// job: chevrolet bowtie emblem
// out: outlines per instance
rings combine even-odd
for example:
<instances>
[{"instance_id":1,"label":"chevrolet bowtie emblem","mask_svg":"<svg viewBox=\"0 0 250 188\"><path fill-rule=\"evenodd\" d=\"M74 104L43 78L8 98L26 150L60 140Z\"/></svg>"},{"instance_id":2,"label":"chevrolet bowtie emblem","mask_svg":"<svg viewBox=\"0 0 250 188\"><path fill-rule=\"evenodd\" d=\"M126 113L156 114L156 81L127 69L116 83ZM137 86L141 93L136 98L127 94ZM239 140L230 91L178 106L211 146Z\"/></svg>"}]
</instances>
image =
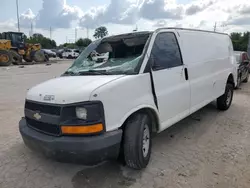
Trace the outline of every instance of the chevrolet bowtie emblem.
<instances>
[{"instance_id":1,"label":"chevrolet bowtie emblem","mask_svg":"<svg viewBox=\"0 0 250 188\"><path fill-rule=\"evenodd\" d=\"M35 113L33 116L35 119L40 120L41 119L41 115L39 113Z\"/></svg>"}]
</instances>

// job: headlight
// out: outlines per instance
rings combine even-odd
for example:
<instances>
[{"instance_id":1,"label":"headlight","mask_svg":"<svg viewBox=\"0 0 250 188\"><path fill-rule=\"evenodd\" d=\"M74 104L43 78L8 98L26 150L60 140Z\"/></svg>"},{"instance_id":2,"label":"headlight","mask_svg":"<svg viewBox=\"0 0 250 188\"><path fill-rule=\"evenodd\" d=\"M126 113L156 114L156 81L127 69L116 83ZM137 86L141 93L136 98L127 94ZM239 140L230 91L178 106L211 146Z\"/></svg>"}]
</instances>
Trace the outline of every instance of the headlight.
<instances>
[{"instance_id":1,"label":"headlight","mask_svg":"<svg viewBox=\"0 0 250 188\"><path fill-rule=\"evenodd\" d=\"M75 112L76 110L76 117L80 119L86 120L87 118L87 109L82 107L76 107Z\"/></svg>"},{"instance_id":2,"label":"headlight","mask_svg":"<svg viewBox=\"0 0 250 188\"><path fill-rule=\"evenodd\" d=\"M85 102L76 104L68 105L63 107L61 113L61 118L60 122L65 124L73 124L77 125L82 123L82 121L89 123L94 123L103 122L104 120L104 113L103 106L101 102L95 102L97 101L93 102Z\"/></svg>"},{"instance_id":3,"label":"headlight","mask_svg":"<svg viewBox=\"0 0 250 188\"><path fill-rule=\"evenodd\" d=\"M99 101L95 101L91 102L85 102L72 104L62 107L60 119L60 126L62 134L68 135L79 134L93 134L100 133L106 130L105 126L104 111L103 104Z\"/></svg>"}]
</instances>

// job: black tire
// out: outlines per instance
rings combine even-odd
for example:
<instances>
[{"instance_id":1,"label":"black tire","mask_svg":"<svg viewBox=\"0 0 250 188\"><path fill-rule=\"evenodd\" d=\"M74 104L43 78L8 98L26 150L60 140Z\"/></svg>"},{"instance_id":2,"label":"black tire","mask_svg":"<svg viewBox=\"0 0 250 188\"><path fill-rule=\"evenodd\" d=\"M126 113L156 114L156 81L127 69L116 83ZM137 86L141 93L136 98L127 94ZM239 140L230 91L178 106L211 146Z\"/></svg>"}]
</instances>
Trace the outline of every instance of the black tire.
<instances>
[{"instance_id":1,"label":"black tire","mask_svg":"<svg viewBox=\"0 0 250 188\"><path fill-rule=\"evenodd\" d=\"M237 79L237 84L235 88L238 89L239 89L241 82L241 75L239 75Z\"/></svg>"},{"instance_id":2,"label":"black tire","mask_svg":"<svg viewBox=\"0 0 250 188\"><path fill-rule=\"evenodd\" d=\"M149 162L151 153L152 141L151 136L152 138L152 123L149 116L147 114L143 113L138 113L134 115L127 121L124 132L123 148L124 150L124 158L126 165L132 168L137 169L142 169L146 167ZM148 127L149 134L148 139L146 139L148 142L148 150L143 151L143 140L145 132L146 126Z\"/></svg>"},{"instance_id":3,"label":"black tire","mask_svg":"<svg viewBox=\"0 0 250 188\"><path fill-rule=\"evenodd\" d=\"M229 109L229 108L231 105L233 97L233 90L234 92L233 87L234 89L233 84L229 83L227 83L225 91L225 93L217 99L217 108L220 110L224 111L228 109Z\"/></svg>"},{"instance_id":4,"label":"black tire","mask_svg":"<svg viewBox=\"0 0 250 188\"><path fill-rule=\"evenodd\" d=\"M11 51L5 50L0 50L0 56L4 56L5 61L3 61L1 62L0 60L0 66L10 66L12 63L12 56L10 52Z\"/></svg>"},{"instance_id":5,"label":"black tire","mask_svg":"<svg viewBox=\"0 0 250 188\"><path fill-rule=\"evenodd\" d=\"M33 65L34 63L32 59L29 58L32 58L28 56L27 58L27 56L23 56L23 58L26 63L24 63L22 64L29 65Z\"/></svg>"},{"instance_id":6,"label":"black tire","mask_svg":"<svg viewBox=\"0 0 250 188\"><path fill-rule=\"evenodd\" d=\"M66 58L71 59L72 59L74 58L70 55Z\"/></svg>"},{"instance_id":7,"label":"black tire","mask_svg":"<svg viewBox=\"0 0 250 188\"><path fill-rule=\"evenodd\" d=\"M45 59L44 62L45 62L49 61L49 57L46 53L45 55Z\"/></svg>"},{"instance_id":8,"label":"black tire","mask_svg":"<svg viewBox=\"0 0 250 188\"><path fill-rule=\"evenodd\" d=\"M242 81L245 83L247 83L249 78L249 73L247 73L247 77Z\"/></svg>"},{"instance_id":9,"label":"black tire","mask_svg":"<svg viewBox=\"0 0 250 188\"><path fill-rule=\"evenodd\" d=\"M22 56L19 55L18 52L14 51L15 50L10 50L10 52L12 56L12 62L14 65L18 65L22 64Z\"/></svg>"},{"instance_id":10,"label":"black tire","mask_svg":"<svg viewBox=\"0 0 250 188\"><path fill-rule=\"evenodd\" d=\"M44 62L46 60L44 52L42 50L39 50L35 51L33 58L35 62Z\"/></svg>"}]
</instances>

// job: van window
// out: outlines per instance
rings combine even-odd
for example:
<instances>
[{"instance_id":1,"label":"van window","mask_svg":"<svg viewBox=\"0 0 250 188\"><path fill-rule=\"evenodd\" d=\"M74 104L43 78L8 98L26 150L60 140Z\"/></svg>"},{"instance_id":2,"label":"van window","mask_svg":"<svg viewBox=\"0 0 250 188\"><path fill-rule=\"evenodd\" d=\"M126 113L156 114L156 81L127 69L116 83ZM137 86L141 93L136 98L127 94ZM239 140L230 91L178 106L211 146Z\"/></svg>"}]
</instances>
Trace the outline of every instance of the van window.
<instances>
[{"instance_id":1,"label":"van window","mask_svg":"<svg viewBox=\"0 0 250 188\"><path fill-rule=\"evenodd\" d=\"M157 67L157 70L161 70L163 69L175 67L180 66L182 65L182 61L181 56L176 38L174 33L159 33L156 37L151 53L152 59L153 57L153 62L154 66L152 67Z\"/></svg>"}]
</instances>

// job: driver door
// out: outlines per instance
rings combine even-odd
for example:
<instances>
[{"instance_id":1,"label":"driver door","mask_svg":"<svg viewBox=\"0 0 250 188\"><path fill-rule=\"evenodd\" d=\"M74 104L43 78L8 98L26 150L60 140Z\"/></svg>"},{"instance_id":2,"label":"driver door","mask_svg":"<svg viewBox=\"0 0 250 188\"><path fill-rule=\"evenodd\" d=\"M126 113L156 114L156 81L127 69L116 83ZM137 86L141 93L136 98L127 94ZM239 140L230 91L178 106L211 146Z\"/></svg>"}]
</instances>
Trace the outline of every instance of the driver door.
<instances>
[{"instance_id":1,"label":"driver door","mask_svg":"<svg viewBox=\"0 0 250 188\"><path fill-rule=\"evenodd\" d=\"M162 130L167 128L185 117L189 115L190 105L190 84L188 78L188 68L183 63L179 46L176 33L174 32L161 32L157 34L154 42L151 53L151 62L153 63L152 70L153 77L158 106L160 119L162 127L161 128Z\"/></svg>"}]
</instances>

